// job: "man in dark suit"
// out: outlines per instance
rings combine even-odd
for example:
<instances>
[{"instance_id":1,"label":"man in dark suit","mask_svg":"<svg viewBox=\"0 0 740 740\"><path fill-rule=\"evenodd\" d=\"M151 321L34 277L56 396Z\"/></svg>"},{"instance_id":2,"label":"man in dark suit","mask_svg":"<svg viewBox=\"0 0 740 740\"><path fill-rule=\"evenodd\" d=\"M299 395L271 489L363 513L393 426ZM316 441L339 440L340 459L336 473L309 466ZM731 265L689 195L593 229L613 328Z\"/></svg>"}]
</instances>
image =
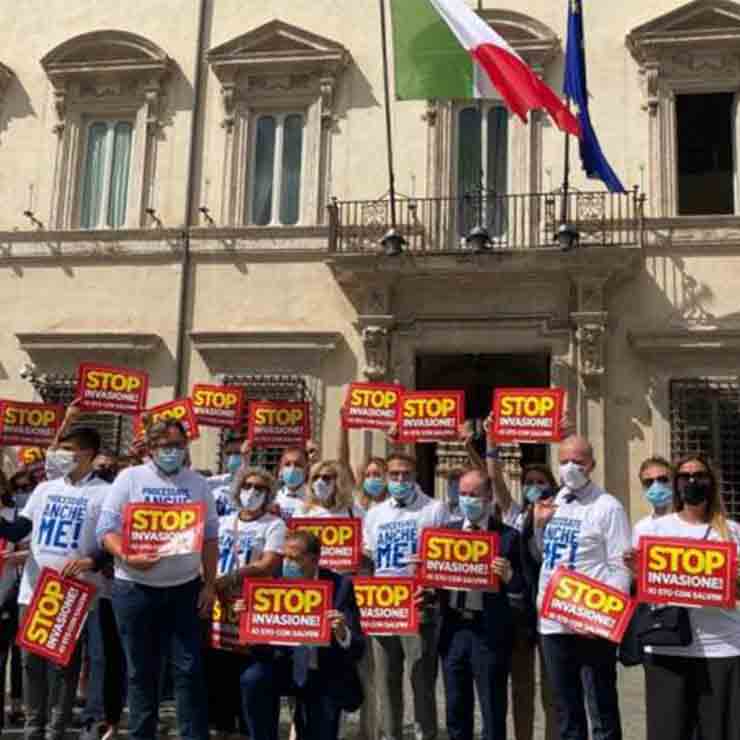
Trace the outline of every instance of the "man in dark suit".
<instances>
[{"instance_id":1,"label":"man in dark suit","mask_svg":"<svg viewBox=\"0 0 740 740\"><path fill-rule=\"evenodd\" d=\"M329 580L334 584L333 609L329 614L332 626L332 643L326 647L271 648L255 650L253 660L243 673L240 682L243 708L251 740L278 740L280 696L296 696L295 726L299 740L337 740L341 711L356 711L364 700L356 668L365 648L365 639L361 631L359 613L351 580L331 571L318 568L320 542L314 534L297 530L286 537L284 549L283 576L289 578Z\"/></svg>"},{"instance_id":2,"label":"man in dark suit","mask_svg":"<svg viewBox=\"0 0 740 740\"><path fill-rule=\"evenodd\" d=\"M500 553L492 568L500 578L501 588L496 592L440 590L441 628L439 645L446 695L446 720L450 740L473 740L475 689L480 703L483 727L482 740L506 740L507 687L510 670L513 639L512 612L507 594L521 592L525 584L521 576L518 531L502 523L494 511L490 480L482 470L474 469L462 474L459 484L459 505L465 520L451 527L469 531L489 531L498 533L500 538Z\"/></svg>"}]
</instances>

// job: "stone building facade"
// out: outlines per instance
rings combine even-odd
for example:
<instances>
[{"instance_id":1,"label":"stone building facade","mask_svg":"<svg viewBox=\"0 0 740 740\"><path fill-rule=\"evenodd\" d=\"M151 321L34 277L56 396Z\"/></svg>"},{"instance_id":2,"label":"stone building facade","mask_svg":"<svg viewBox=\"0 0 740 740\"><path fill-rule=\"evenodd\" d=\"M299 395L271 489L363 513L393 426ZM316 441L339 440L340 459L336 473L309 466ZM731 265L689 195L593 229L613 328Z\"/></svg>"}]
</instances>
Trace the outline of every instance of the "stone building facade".
<instances>
[{"instance_id":1,"label":"stone building facade","mask_svg":"<svg viewBox=\"0 0 740 740\"><path fill-rule=\"evenodd\" d=\"M273 0L263 3L217 0L159 0L155 3L28 0L0 14L0 397L63 399L78 362L86 358L144 368L152 377L151 402L166 401L196 383L225 378L246 384L252 394L305 397L312 402L316 432L326 456L333 456L344 386L355 379L396 379L413 388L465 388L470 418L483 418L495 385L560 385L567 388L571 418L596 446L598 478L626 503L633 519L645 513L636 470L644 456L702 450L722 465L724 494L733 515L740 515L740 311L740 194L736 95L740 87L740 4L728 0L585 2L592 116L608 157L631 192L611 197L581 176L575 151L572 188L563 194L563 136L540 114L526 125L500 111L496 101L418 101L392 104L400 231L408 242L402 256L385 256L379 242L389 226L379 11L372 0ZM543 0L486 2L479 11L555 89L561 87L567 4ZM426 484L448 465L454 450L419 449ZM198 467L216 466L217 434L208 432L193 450ZM479 220L487 226L493 242L481 252L467 248L465 236ZM369 433L352 439L355 460L383 450L384 442ZM562 249L556 238L565 213L581 239L573 249ZM511 466L544 455L545 450L510 451ZM114 440L125 434L115 420L108 420Z\"/></svg>"}]
</instances>

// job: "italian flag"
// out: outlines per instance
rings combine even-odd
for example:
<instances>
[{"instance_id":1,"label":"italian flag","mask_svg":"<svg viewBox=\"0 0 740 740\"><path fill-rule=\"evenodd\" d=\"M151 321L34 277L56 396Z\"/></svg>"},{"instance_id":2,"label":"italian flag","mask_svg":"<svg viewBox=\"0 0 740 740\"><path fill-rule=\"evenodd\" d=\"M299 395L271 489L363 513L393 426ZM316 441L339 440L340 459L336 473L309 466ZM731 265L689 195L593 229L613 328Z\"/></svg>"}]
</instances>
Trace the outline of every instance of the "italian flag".
<instances>
[{"instance_id":1,"label":"italian flag","mask_svg":"<svg viewBox=\"0 0 740 740\"><path fill-rule=\"evenodd\" d=\"M477 98L502 99L508 108L526 122L529 110L544 109L560 129L580 138L580 126L577 119L553 90L544 83L499 34L495 31L462 0L391 0L396 84L396 97L401 100L452 98L463 99Z\"/></svg>"}]
</instances>

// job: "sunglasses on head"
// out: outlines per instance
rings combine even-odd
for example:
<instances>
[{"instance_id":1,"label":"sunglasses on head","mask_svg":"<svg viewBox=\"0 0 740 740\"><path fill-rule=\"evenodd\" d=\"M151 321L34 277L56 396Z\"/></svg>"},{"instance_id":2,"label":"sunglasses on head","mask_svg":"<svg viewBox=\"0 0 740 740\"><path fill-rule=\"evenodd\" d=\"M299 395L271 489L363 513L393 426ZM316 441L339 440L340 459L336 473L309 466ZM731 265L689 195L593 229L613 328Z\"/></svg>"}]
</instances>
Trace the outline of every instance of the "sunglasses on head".
<instances>
[{"instance_id":1,"label":"sunglasses on head","mask_svg":"<svg viewBox=\"0 0 740 740\"><path fill-rule=\"evenodd\" d=\"M670 483L670 476L666 475L661 475L653 478L649 477L645 477L641 479L642 484L644 488L648 488L655 483L668 484Z\"/></svg>"}]
</instances>

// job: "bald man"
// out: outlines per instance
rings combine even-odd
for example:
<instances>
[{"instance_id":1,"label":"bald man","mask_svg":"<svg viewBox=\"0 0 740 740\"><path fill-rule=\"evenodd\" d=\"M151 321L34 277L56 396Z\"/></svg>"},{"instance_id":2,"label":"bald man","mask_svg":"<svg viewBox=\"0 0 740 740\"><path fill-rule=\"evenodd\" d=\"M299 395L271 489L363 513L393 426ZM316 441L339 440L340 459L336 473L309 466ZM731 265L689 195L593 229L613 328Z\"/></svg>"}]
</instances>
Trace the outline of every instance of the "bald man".
<instances>
[{"instance_id":1,"label":"bald man","mask_svg":"<svg viewBox=\"0 0 740 740\"><path fill-rule=\"evenodd\" d=\"M561 489L553 503L537 504L535 512L536 539L543 553L538 593L540 603L554 571L562 565L629 594L630 576L623 562L623 554L630 546L630 528L626 512L619 501L590 480L595 463L592 445L583 437L571 436L561 443L559 454ZM588 740L588 725L584 704L588 705L593 731L593 740L621 740L622 735L617 692L616 645L602 638L577 633L557 622L540 618L539 625L547 674L554 694L558 714L560 740Z\"/></svg>"}]
</instances>

